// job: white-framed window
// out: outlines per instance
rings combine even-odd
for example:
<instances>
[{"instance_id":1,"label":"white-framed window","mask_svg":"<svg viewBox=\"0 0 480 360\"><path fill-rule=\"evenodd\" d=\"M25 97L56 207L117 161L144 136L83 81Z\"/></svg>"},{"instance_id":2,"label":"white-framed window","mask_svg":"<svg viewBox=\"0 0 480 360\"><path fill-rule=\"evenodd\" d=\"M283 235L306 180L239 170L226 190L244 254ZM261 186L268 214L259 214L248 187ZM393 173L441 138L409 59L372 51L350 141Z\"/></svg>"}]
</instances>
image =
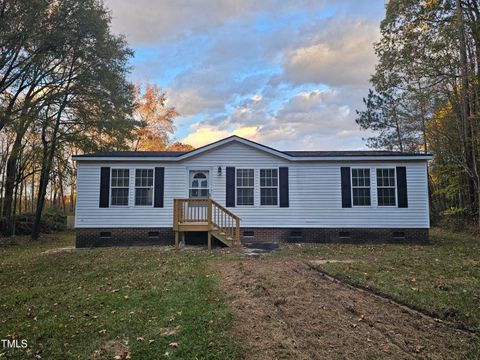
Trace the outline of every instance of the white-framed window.
<instances>
[{"instance_id":1,"label":"white-framed window","mask_svg":"<svg viewBox=\"0 0 480 360\"><path fill-rule=\"evenodd\" d=\"M376 170L377 180L377 194L378 206L396 206L396 179L395 168L379 168Z\"/></svg>"},{"instance_id":2,"label":"white-framed window","mask_svg":"<svg viewBox=\"0 0 480 360\"><path fill-rule=\"evenodd\" d=\"M128 206L129 194L129 177L130 173L129 169L113 168L111 170L111 206Z\"/></svg>"},{"instance_id":3,"label":"white-framed window","mask_svg":"<svg viewBox=\"0 0 480 360\"><path fill-rule=\"evenodd\" d=\"M371 206L370 181L370 169L366 168L351 168L352 188L352 202L354 206Z\"/></svg>"},{"instance_id":4,"label":"white-framed window","mask_svg":"<svg viewBox=\"0 0 480 360\"><path fill-rule=\"evenodd\" d=\"M260 169L260 195L261 205L274 205L274 206L278 205L278 169Z\"/></svg>"},{"instance_id":5,"label":"white-framed window","mask_svg":"<svg viewBox=\"0 0 480 360\"><path fill-rule=\"evenodd\" d=\"M240 169L236 168L236 197L237 205L243 205L254 206L254 169Z\"/></svg>"},{"instance_id":6,"label":"white-framed window","mask_svg":"<svg viewBox=\"0 0 480 360\"><path fill-rule=\"evenodd\" d=\"M153 202L153 186L154 178L153 169L145 168L136 168L135 171L135 206L152 206Z\"/></svg>"}]
</instances>

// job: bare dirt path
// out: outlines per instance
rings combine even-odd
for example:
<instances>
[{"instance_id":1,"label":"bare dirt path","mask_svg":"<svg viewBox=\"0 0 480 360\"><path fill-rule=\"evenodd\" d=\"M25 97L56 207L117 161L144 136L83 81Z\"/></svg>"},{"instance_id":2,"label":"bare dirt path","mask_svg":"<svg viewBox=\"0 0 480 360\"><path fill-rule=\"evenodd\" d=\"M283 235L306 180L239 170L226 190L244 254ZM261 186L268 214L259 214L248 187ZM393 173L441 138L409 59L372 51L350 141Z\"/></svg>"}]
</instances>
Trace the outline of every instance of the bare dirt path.
<instances>
[{"instance_id":1,"label":"bare dirt path","mask_svg":"<svg viewBox=\"0 0 480 360\"><path fill-rule=\"evenodd\" d=\"M217 267L221 278L221 285L236 317L236 324L232 334L240 340L246 359L329 359L345 358L366 359L377 358L400 359L422 358L433 359L460 359L479 339L476 335L458 330L429 318L412 313L368 293L356 290L324 278L304 263L288 260L251 259L240 262L219 263Z\"/></svg>"}]
</instances>

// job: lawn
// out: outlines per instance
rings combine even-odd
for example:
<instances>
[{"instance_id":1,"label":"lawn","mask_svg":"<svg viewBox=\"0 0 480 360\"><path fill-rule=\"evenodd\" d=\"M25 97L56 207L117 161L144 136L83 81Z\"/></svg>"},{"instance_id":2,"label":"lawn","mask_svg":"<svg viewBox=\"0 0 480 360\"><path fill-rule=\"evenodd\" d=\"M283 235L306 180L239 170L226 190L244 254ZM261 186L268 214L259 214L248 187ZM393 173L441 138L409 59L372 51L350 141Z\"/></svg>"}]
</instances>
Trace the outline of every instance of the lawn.
<instances>
[{"instance_id":1,"label":"lawn","mask_svg":"<svg viewBox=\"0 0 480 360\"><path fill-rule=\"evenodd\" d=\"M116 355L125 356L129 353L133 359L167 358L192 359L197 358L226 359L235 357L236 347L227 332L232 322L232 317L216 284L216 277L209 267L209 260L222 255L203 252L177 253L164 247L126 248L112 248L48 254L42 254L45 249L73 245L73 234L63 234L49 237L38 243L5 248L0 248L0 339L15 338L28 340L28 349L0 349L0 358L86 359L91 358L112 358Z\"/></svg>"},{"instance_id":2,"label":"lawn","mask_svg":"<svg viewBox=\"0 0 480 360\"><path fill-rule=\"evenodd\" d=\"M175 251L170 247L109 248L44 254L45 250L73 245L74 235L70 233L44 236L42 241L0 248L0 339L27 339L27 349L0 349L0 359L42 358L47 359L112 359L115 355L128 356L134 359L167 358L190 359L231 359L243 356L240 349L246 340L231 335L235 325L230 304L218 284L227 277L218 269L222 266L241 266L244 259L218 251ZM352 283L362 285L441 318L453 321L465 327L480 330L480 241L472 236L446 233L434 229L431 234L432 245L289 245L268 256L272 260L300 262L319 259L352 260L350 264L333 262L318 265L323 271ZM252 264L256 266L267 261L253 260ZM318 301L317 294L311 293L311 301ZM252 315L245 308L247 318ZM275 273L272 268L266 274Z\"/></svg>"},{"instance_id":3,"label":"lawn","mask_svg":"<svg viewBox=\"0 0 480 360\"><path fill-rule=\"evenodd\" d=\"M318 265L320 269L340 279L369 288L389 296L401 302L415 307L442 319L453 321L462 326L480 331L480 239L471 235L454 234L434 229L431 232L431 245L316 245L288 246L271 256L290 257L309 259L353 260L353 263L329 263Z\"/></svg>"}]
</instances>

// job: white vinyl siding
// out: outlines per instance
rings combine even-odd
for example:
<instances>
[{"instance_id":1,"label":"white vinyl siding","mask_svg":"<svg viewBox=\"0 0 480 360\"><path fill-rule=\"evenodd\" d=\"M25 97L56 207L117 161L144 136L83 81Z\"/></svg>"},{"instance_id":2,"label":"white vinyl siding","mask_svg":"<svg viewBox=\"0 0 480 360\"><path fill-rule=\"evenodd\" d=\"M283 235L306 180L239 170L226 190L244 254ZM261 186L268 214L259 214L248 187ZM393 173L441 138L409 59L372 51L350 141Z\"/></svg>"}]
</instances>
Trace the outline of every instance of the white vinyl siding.
<instances>
[{"instance_id":1,"label":"white vinyl siding","mask_svg":"<svg viewBox=\"0 0 480 360\"><path fill-rule=\"evenodd\" d=\"M124 227L172 227L173 215L173 199L188 197L189 183L189 169L210 169L210 180L211 198L225 206L226 184L226 166L254 169L255 176L254 197L254 206L240 206L228 209L241 218L241 226L252 228L260 227L359 228L429 228L429 218L427 178L427 162L423 160L417 161L393 161L388 158L384 161L343 162L329 161L305 162L291 162L240 143L233 142L180 162L149 162L148 166L165 168L164 208L134 206L134 196L131 191L129 207L99 208L100 180L100 168L104 166L122 168L131 168L130 173L134 174L134 169L143 167L138 161L96 162L78 161L77 186L76 228ZM408 208L377 206L377 193L376 176L371 176L371 206L363 207L341 208L341 181L340 170L342 166L369 168L371 174L376 174L376 168L392 168L405 165L407 174L408 200ZM260 205L260 169L277 168L283 166L289 167L289 208ZM134 189L134 177L130 176L131 188ZM217 170L219 166L223 169L220 175Z\"/></svg>"}]
</instances>

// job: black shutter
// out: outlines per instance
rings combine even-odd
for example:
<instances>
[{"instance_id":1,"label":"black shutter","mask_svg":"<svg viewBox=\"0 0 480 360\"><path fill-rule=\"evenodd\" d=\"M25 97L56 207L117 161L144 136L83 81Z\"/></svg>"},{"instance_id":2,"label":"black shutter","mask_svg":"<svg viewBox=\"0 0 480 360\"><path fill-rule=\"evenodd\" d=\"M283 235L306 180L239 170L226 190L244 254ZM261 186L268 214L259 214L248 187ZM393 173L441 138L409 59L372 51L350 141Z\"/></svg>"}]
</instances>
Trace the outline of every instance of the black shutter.
<instances>
[{"instance_id":1,"label":"black shutter","mask_svg":"<svg viewBox=\"0 0 480 360\"><path fill-rule=\"evenodd\" d=\"M108 208L109 206L109 201L110 179L110 167L101 167L100 186L100 190L99 207L102 208Z\"/></svg>"},{"instance_id":2,"label":"black shutter","mask_svg":"<svg viewBox=\"0 0 480 360\"><path fill-rule=\"evenodd\" d=\"M289 171L288 167L280 167L279 170L279 177L280 199L280 207L289 207Z\"/></svg>"},{"instance_id":3,"label":"black shutter","mask_svg":"<svg viewBox=\"0 0 480 360\"><path fill-rule=\"evenodd\" d=\"M408 208L407 182L406 173L406 167L398 167L396 168L397 180L397 189L398 207L401 208Z\"/></svg>"},{"instance_id":4,"label":"black shutter","mask_svg":"<svg viewBox=\"0 0 480 360\"><path fill-rule=\"evenodd\" d=\"M235 167L227 167L226 170L226 203L225 201L226 207L235 207Z\"/></svg>"},{"instance_id":5,"label":"black shutter","mask_svg":"<svg viewBox=\"0 0 480 360\"><path fill-rule=\"evenodd\" d=\"M341 167L341 182L342 204L342 208L350 208L352 207L351 200L351 178L350 167Z\"/></svg>"},{"instance_id":6,"label":"black shutter","mask_svg":"<svg viewBox=\"0 0 480 360\"><path fill-rule=\"evenodd\" d=\"M155 188L154 193L154 207L163 208L164 206L164 168L162 167L155 167L154 184Z\"/></svg>"}]
</instances>

